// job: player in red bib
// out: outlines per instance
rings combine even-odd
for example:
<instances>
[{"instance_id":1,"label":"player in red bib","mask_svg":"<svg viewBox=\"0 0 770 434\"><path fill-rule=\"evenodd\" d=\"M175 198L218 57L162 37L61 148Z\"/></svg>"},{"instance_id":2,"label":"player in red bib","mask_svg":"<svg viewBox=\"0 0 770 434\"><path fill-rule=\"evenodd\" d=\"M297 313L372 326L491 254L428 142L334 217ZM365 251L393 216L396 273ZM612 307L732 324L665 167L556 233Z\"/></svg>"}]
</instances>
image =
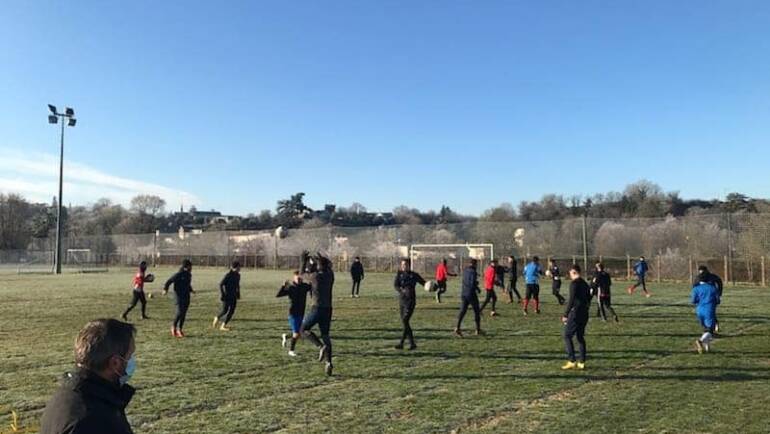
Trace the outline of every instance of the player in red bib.
<instances>
[{"instance_id":1,"label":"player in red bib","mask_svg":"<svg viewBox=\"0 0 770 434\"><path fill-rule=\"evenodd\" d=\"M497 316L496 307L497 297L494 288L497 275L497 260L492 259L489 265L485 270L484 275L484 287L486 294L485 299L479 310L482 312L487 305L491 300L492 307L491 316Z\"/></svg>"},{"instance_id":2,"label":"player in red bib","mask_svg":"<svg viewBox=\"0 0 770 434\"><path fill-rule=\"evenodd\" d=\"M453 273L448 272L447 261L445 258L437 265L435 273L435 278L437 286L436 297L436 301L441 304L441 295L446 292L447 288L447 281L449 276L454 277L458 275Z\"/></svg>"},{"instance_id":3,"label":"player in red bib","mask_svg":"<svg viewBox=\"0 0 770 434\"><path fill-rule=\"evenodd\" d=\"M139 269L133 279L133 287L131 303L121 316L124 321L128 321L127 315L136 305L139 301L141 304L142 319L150 319L146 314L146 305L147 303L144 291L144 283L154 281L154 276L151 274L146 274L147 265L146 261L142 261L139 265Z\"/></svg>"}]
</instances>

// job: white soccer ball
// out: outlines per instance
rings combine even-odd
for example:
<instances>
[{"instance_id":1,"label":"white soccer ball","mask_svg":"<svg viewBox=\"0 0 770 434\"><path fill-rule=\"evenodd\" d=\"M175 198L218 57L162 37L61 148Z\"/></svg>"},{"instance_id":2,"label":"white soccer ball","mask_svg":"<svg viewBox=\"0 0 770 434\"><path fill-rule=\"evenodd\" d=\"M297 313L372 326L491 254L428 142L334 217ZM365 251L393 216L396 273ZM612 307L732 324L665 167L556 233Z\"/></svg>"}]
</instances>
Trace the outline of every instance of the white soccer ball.
<instances>
[{"instance_id":1,"label":"white soccer ball","mask_svg":"<svg viewBox=\"0 0 770 434\"><path fill-rule=\"evenodd\" d=\"M546 270L545 274L547 277L551 277L552 274L550 270Z\"/></svg>"},{"instance_id":2,"label":"white soccer ball","mask_svg":"<svg viewBox=\"0 0 770 434\"><path fill-rule=\"evenodd\" d=\"M424 286L425 291L429 292L433 292L436 290L437 286L436 282L429 280L428 282L427 280Z\"/></svg>"}]
</instances>

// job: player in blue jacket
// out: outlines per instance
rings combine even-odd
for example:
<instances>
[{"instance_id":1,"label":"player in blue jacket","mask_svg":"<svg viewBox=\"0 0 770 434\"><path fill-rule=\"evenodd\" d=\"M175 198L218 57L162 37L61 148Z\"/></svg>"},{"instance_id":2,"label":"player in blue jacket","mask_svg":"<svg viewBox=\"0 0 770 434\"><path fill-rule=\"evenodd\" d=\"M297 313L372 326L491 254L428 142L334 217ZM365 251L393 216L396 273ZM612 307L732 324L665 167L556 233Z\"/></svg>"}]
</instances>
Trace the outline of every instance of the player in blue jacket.
<instances>
[{"instance_id":1,"label":"player in blue jacket","mask_svg":"<svg viewBox=\"0 0 770 434\"><path fill-rule=\"evenodd\" d=\"M531 262L530 262L524 267L523 274L525 278L526 288L525 297L523 307L523 312L525 316L528 315L528 308L530 299L534 299L535 311L538 315L540 313L539 296L539 278L544 273L539 261L539 256L534 256Z\"/></svg>"},{"instance_id":2,"label":"player in blue jacket","mask_svg":"<svg viewBox=\"0 0 770 434\"><path fill-rule=\"evenodd\" d=\"M646 280L645 282L646 275L649 271L649 267L646 261L644 256L640 256L639 261L635 264L633 268L634 272L637 277L637 282L629 287L627 291L632 295L637 287L641 286L646 298L650 298L651 294L646 287Z\"/></svg>"},{"instance_id":3,"label":"player in blue jacket","mask_svg":"<svg viewBox=\"0 0 770 434\"><path fill-rule=\"evenodd\" d=\"M696 339L695 343L698 353L707 352L710 350L710 344L713 339L714 328L716 324L716 309L720 302L720 299L717 288L712 284L705 281L702 281L692 289L690 303L696 306L695 313L704 331L701 337Z\"/></svg>"}]
</instances>

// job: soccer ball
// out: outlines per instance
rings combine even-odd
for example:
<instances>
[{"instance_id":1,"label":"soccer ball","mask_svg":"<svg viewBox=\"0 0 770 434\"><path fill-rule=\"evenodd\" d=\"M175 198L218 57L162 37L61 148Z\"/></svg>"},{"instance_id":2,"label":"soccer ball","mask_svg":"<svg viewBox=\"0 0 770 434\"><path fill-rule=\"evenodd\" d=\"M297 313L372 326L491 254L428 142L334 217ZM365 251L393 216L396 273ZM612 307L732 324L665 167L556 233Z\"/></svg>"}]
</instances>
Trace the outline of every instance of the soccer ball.
<instances>
[{"instance_id":1,"label":"soccer ball","mask_svg":"<svg viewBox=\"0 0 770 434\"><path fill-rule=\"evenodd\" d=\"M149 283L154 282L155 278L154 274L150 273L145 276L144 280Z\"/></svg>"},{"instance_id":2,"label":"soccer ball","mask_svg":"<svg viewBox=\"0 0 770 434\"><path fill-rule=\"evenodd\" d=\"M550 270L546 270L545 274L547 277L551 277L552 274Z\"/></svg>"},{"instance_id":3,"label":"soccer ball","mask_svg":"<svg viewBox=\"0 0 770 434\"><path fill-rule=\"evenodd\" d=\"M153 297L153 293L151 292L149 293L148 294L148 298L152 299Z\"/></svg>"},{"instance_id":4,"label":"soccer ball","mask_svg":"<svg viewBox=\"0 0 770 434\"><path fill-rule=\"evenodd\" d=\"M428 281L427 280L424 286L425 291L430 292L434 292L437 288L437 283L431 280Z\"/></svg>"}]
</instances>

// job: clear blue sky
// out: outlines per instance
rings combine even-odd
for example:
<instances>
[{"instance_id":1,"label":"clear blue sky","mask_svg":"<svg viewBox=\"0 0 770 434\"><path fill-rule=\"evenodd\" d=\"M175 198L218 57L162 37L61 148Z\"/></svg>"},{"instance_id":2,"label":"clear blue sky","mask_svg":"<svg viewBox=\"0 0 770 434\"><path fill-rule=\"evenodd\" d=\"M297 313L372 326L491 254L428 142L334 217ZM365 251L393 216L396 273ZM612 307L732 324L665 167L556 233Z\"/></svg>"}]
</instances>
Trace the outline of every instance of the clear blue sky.
<instances>
[{"instance_id":1,"label":"clear blue sky","mask_svg":"<svg viewBox=\"0 0 770 434\"><path fill-rule=\"evenodd\" d=\"M32 198L54 196L58 131L46 123L46 103L74 106L80 123L67 131L67 158L73 167L64 202L88 202L103 194L124 202L134 191L160 191L173 207L183 196L203 209L215 208L228 213L246 213L274 207L276 200L304 190L310 205L362 203L371 210L388 210L401 204L427 209L445 205L472 215L499 203L538 199L543 193L582 194L619 190L628 183L645 177L687 197L716 197L735 190L759 197L770 197L770 1L364 1L339 2L173 1L98 2L4 1L0 15L0 190L16 190Z\"/></svg>"}]
</instances>

